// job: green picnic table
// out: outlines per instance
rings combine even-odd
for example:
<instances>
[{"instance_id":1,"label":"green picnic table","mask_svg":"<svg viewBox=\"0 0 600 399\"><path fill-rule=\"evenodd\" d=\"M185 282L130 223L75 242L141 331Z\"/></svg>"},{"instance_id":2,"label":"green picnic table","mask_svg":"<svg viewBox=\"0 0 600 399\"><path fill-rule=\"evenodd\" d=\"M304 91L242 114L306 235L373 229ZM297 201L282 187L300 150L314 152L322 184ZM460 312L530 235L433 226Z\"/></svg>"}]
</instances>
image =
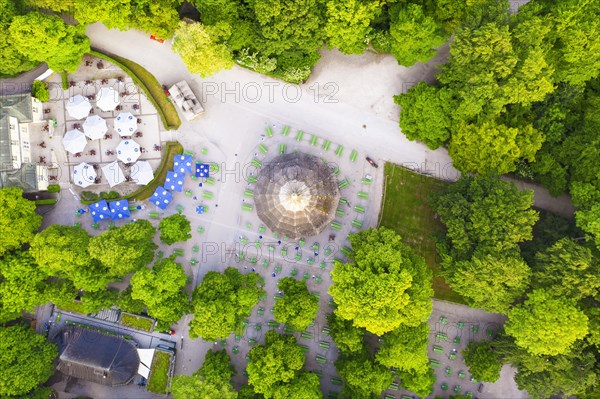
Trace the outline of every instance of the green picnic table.
<instances>
[{"instance_id":1,"label":"green picnic table","mask_svg":"<svg viewBox=\"0 0 600 399\"><path fill-rule=\"evenodd\" d=\"M253 206L251 204L247 203L243 203L241 209L244 211L251 212L253 210Z\"/></svg>"},{"instance_id":2,"label":"green picnic table","mask_svg":"<svg viewBox=\"0 0 600 399\"><path fill-rule=\"evenodd\" d=\"M336 216L339 217L344 217L346 213L345 210L338 208L336 211Z\"/></svg>"},{"instance_id":3,"label":"green picnic table","mask_svg":"<svg viewBox=\"0 0 600 399\"><path fill-rule=\"evenodd\" d=\"M369 196L367 192L361 191L359 192L358 193L358 197L364 199L368 199Z\"/></svg>"},{"instance_id":4,"label":"green picnic table","mask_svg":"<svg viewBox=\"0 0 600 399\"><path fill-rule=\"evenodd\" d=\"M456 385L453 390L454 390L455 393L460 394L462 390L461 386L460 385Z\"/></svg>"},{"instance_id":5,"label":"green picnic table","mask_svg":"<svg viewBox=\"0 0 600 399\"><path fill-rule=\"evenodd\" d=\"M214 195L212 192L208 191L204 191L202 194L202 196L204 199L211 200L213 199Z\"/></svg>"},{"instance_id":6,"label":"green picnic table","mask_svg":"<svg viewBox=\"0 0 600 399\"><path fill-rule=\"evenodd\" d=\"M461 341L461 337L460 336L456 336L453 340L453 343L458 345L458 343L459 345Z\"/></svg>"},{"instance_id":7,"label":"green picnic table","mask_svg":"<svg viewBox=\"0 0 600 399\"><path fill-rule=\"evenodd\" d=\"M441 389L445 391L448 390L448 384L444 382L445 383L442 383L440 387L441 387Z\"/></svg>"},{"instance_id":8,"label":"green picnic table","mask_svg":"<svg viewBox=\"0 0 600 399\"><path fill-rule=\"evenodd\" d=\"M249 183L256 184L258 180L256 176L253 175L249 175L247 179Z\"/></svg>"},{"instance_id":9,"label":"green picnic table","mask_svg":"<svg viewBox=\"0 0 600 399\"><path fill-rule=\"evenodd\" d=\"M312 135L311 139L310 140L310 145L316 146L318 141L318 137L316 135Z\"/></svg>"},{"instance_id":10,"label":"green picnic table","mask_svg":"<svg viewBox=\"0 0 600 399\"><path fill-rule=\"evenodd\" d=\"M335 152L335 154L336 156L341 157L342 153L343 153L344 147L340 145L339 144Z\"/></svg>"},{"instance_id":11,"label":"green picnic table","mask_svg":"<svg viewBox=\"0 0 600 399\"><path fill-rule=\"evenodd\" d=\"M262 166L262 162L259 160L255 158L254 157L251 161L251 163L254 167L259 168L263 167Z\"/></svg>"},{"instance_id":12,"label":"green picnic table","mask_svg":"<svg viewBox=\"0 0 600 399\"><path fill-rule=\"evenodd\" d=\"M254 197L254 193L253 191L249 189L245 189L244 193L244 197L248 198L252 198Z\"/></svg>"},{"instance_id":13,"label":"green picnic table","mask_svg":"<svg viewBox=\"0 0 600 399\"><path fill-rule=\"evenodd\" d=\"M354 219L351 224L352 224L352 227L358 228L362 228L363 224L363 222L359 220Z\"/></svg>"},{"instance_id":14,"label":"green picnic table","mask_svg":"<svg viewBox=\"0 0 600 399\"><path fill-rule=\"evenodd\" d=\"M441 316L439 320L442 325L446 325L448 322L448 318L444 316Z\"/></svg>"},{"instance_id":15,"label":"green picnic table","mask_svg":"<svg viewBox=\"0 0 600 399\"><path fill-rule=\"evenodd\" d=\"M462 379L464 379L466 377L466 373L465 372L461 370L461 371L458 372L458 377Z\"/></svg>"},{"instance_id":16,"label":"green picnic table","mask_svg":"<svg viewBox=\"0 0 600 399\"><path fill-rule=\"evenodd\" d=\"M279 153L281 154L285 154L286 152L286 144L282 143L280 144L279 145Z\"/></svg>"},{"instance_id":17,"label":"green picnic table","mask_svg":"<svg viewBox=\"0 0 600 399\"><path fill-rule=\"evenodd\" d=\"M446 367L445 372L446 375L449 376L452 374L452 369L450 367Z\"/></svg>"},{"instance_id":18,"label":"green picnic table","mask_svg":"<svg viewBox=\"0 0 600 399\"><path fill-rule=\"evenodd\" d=\"M353 162L355 162L357 158L358 154L359 153L355 150L352 150L350 157L350 160Z\"/></svg>"},{"instance_id":19,"label":"green picnic table","mask_svg":"<svg viewBox=\"0 0 600 399\"><path fill-rule=\"evenodd\" d=\"M201 234L205 231L204 227L200 226L197 228L197 232L200 234Z\"/></svg>"},{"instance_id":20,"label":"green picnic table","mask_svg":"<svg viewBox=\"0 0 600 399\"><path fill-rule=\"evenodd\" d=\"M433 345L433 351L436 353L444 354L442 353L444 353L444 349L440 346L436 345Z\"/></svg>"},{"instance_id":21,"label":"green picnic table","mask_svg":"<svg viewBox=\"0 0 600 399\"><path fill-rule=\"evenodd\" d=\"M327 362L327 358L322 355L317 355L315 359L316 359L317 363L322 364L328 363Z\"/></svg>"},{"instance_id":22,"label":"green picnic table","mask_svg":"<svg viewBox=\"0 0 600 399\"><path fill-rule=\"evenodd\" d=\"M324 151L328 151L331 145L331 141L327 140L325 140L322 146L322 148Z\"/></svg>"},{"instance_id":23,"label":"green picnic table","mask_svg":"<svg viewBox=\"0 0 600 399\"><path fill-rule=\"evenodd\" d=\"M264 311L265 313L264 307L259 307L257 311L257 315L262 317L263 315L264 317Z\"/></svg>"},{"instance_id":24,"label":"green picnic table","mask_svg":"<svg viewBox=\"0 0 600 399\"><path fill-rule=\"evenodd\" d=\"M296 135L296 141L299 142L302 140L304 133L302 130L299 130Z\"/></svg>"},{"instance_id":25,"label":"green picnic table","mask_svg":"<svg viewBox=\"0 0 600 399\"><path fill-rule=\"evenodd\" d=\"M322 262L320 262L319 267L322 271L323 270L326 268L326 264L323 260Z\"/></svg>"},{"instance_id":26,"label":"green picnic table","mask_svg":"<svg viewBox=\"0 0 600 399\"><path fill-rule=\"evenodd\" d=\"M358 213L365 213L365 209L364 207L360 205L356 205L355 207L354 205L354 210Z\"/></svg>"},{"instance_id":27,"label":"green picnic table","mask_svg":"<svg viewBox=\"0 0 600 399\"><path fill-rule=\"evenodd\" d=\"M338 187L339 189L343 189L349 186L350 184L349 180L346 178L344 179L338 183Z\"/></svg>"},{"instance_id":28,"label":"green picnic table","mask_svg":"<svg viewBox=\"0 0 600 399\"><path fill-rule=\"evenodd\" d=\"M295 268L291 270L290 275L290 276L294 277L296 276L298 272L297 269L295 269Z\"/></svg>"},{"instance_id":29,"label":"green picnic table","mask_svg":"<svg viewBox=\"0 0 600 399\"><path fill-rule=\"evenodd\" d=\"M284 126L281 133L283 136L287 136L290 130L290 128L287 124L286 126Z\"/></svg>"},{"instance_id":30,"label":"green picnic table","mask_svg":"<svg viewBox=\"0 0 600 399\"><path fill-rule=\"evenodd\" d=\"M274 137L273 136L273 130L271 126L267 126L266 129L266 134L268 138Z\"/></svg>"}]
</instances>

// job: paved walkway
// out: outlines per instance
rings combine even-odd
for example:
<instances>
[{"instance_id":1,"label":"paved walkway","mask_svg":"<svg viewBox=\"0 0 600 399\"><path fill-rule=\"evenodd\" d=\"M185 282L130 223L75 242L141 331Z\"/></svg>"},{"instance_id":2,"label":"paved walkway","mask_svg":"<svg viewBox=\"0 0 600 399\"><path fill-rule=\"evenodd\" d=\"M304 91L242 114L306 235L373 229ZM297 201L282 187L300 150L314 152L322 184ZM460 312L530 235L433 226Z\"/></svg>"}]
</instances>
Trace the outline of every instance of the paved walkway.
<instances>
[{"instance_id":1,"label":"paved walkway","mask_svg":"<svg viewBox=\"0 0 600 399\"><path fill-rule=\"evenodd\" d=\"M46 63L42 63L32 70L24 72L16 77L0 79L0 95L18 94L31 92L31 85L36 78L49 69Z\"/></svg>"}]
</instances>

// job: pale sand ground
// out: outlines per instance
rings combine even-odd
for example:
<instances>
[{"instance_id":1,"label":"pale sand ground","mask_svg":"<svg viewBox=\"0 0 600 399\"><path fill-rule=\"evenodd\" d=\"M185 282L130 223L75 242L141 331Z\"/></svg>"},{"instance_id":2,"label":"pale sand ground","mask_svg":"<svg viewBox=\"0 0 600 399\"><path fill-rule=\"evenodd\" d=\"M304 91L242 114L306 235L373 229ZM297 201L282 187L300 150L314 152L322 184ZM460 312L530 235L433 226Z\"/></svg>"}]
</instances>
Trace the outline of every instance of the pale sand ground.
<instances>
[{"instance_id":1,"label":"pale sand ground","mask_svg":"<svg viewBox=\"0 0 600 399\"><path fill-rule=\"evenodd\" d=\"M296 148L325 158L340 165L340 178L347 177L352 185L341 193L355 205L359 203L355 193L361 190L369 192L370 199L361 203L367 207L366 215L361 215L348 208L348 216L343 217L344 229L336 234L336 246L346 245L345 235L351 231L350 222L355 217L364 221L364 227L376 226L379 211L383 173L382 168L374 169L363 160L367 154L381 164L385 161L392 161L447 180L454 180L459 176L445 150L430 151L423 144L407 141L397 127L398 108L393 102L393 96L422 80L432 81L435 73L435 65L444 60L448 48L443 48L431 63L410 68L400 67L392 57L371 54L347 57L336 51L325 51L310 80L302 86L289 85L236 67L207 79L191 76L177 56L170 51L170 44L159 45L137 31L118 32L94 23L87 31L94 47L113 52L139 63L153 73L161 83L170 84L186 78L200 97L206 110L205 115L192 122L184 122L177 132L160 131L162 141L177 139L188 149L199 154L202 148L208 148L208 154L197 158L221 164L220 180L215 187L202 188L213 192L214 200L200 200L201 189L188 177L185 188L193 190L198 201L176 193L174 203L163 215L174 214L176 204L183 204L187 216L192 220L193 240L172 247L185 249L186 256L181 260L196 285L206 272L231 265L245 272L253 265L234 262L231 250L241 234L253 241L257 239L258 220L254 214L241 211L242 193L247 184L243 174L244 166L254 157L268 161L276 152L278 143L286 143L289 151ZM309 290L320 293L322 308L316 321L313 340L298 340L311 348L307 356L307 369L321 368L325 376L322 380L323 391L340 390L328 381L335 373L333 365L336 355L335 348L324 352L318 345L319 340L331 340L320 333L326 315L329 311L327 289L330 284L329 274L305 263L309 252L304 250L300 263L282 258L278 247L266 270L259 265L255 269L265 277L268 299L259 305L265 307L265 317L258 317L255 310L250 318L251 326L239 344L230 336L227 347L229 351L237 344L241 353L231 356L239 373L234 380L237 386L246 380L241 374L245 366L244 356L249 349L247 339L254 336L260 340L267 326L257 333L253 326L270 320L277 279L297 267L299 278L305 270L310 274L322 274L323 282L319 284L309 278ZM178 336L183 335L184 351L177 354L176 373L190 374L201 365L204 355L215 344L187 338L188 315L175 327ZM62 198L58 207L45 219L45 223L74 223L73 210L79 206L67 190L69 183L64 180ZM501 382L487 385L480 398L515 398L526 397L511 386L513 370L503 374ZM434 312L461 315L468 313L472 320L489 321L498 317L462 306L434 301ZM307 239L307 247L317 240L323 247L327 242L328 228L319 237ZM266 125L275 125L276 137L262 141ZM194 208L201 202L211 207L206 215L195 215ZM374 183L369 186L361 186L360 179L367 173L373 175ZM316 354L328 355L328 363L323 368L315 362ZM287 139L277 133L285 123L293 127ZM261 141L270 148L265 158L256 149ZM282 273L274 279L271 274L276 263L283 264ZM353 148L360 153L356 163L349 162L348 156ZM306 132L301 144L294 141L297 128ZM323 152L320 145L325 139L334 142L328 152ZM319 147L310 146L308 142L311 134L319 136ZM339 143L345 147L344 154L339 159L333 153ZM110 390L102 393L95 387L95 397L110 396ZM200 266L190 266L189 261L193 256L200 260ZM146 208L136 218L155 208L144 201ZM201 246L201 254L193 254L192 245ZM89 227L89 214L82 218L82 225ZM199 226L205 227L205 232L199 236L194 230ZM263 240L269 240L273 237L268 231ZM162 247L167 255L173 249ZM250 230L246 229L246 222L253 224Z\"/></svg>"}]
</instances>

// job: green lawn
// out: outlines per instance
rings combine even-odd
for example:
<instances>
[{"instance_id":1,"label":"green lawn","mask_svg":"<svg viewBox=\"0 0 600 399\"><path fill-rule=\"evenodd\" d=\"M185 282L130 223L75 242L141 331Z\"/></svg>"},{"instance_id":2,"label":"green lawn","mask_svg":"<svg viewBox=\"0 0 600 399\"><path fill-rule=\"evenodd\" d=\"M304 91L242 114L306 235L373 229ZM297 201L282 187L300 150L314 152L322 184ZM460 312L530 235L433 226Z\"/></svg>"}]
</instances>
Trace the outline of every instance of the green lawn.
<instances>
[{"instance_id":1,"label":"green lawn","mask_svg":"<svg viewBox=\"0 0 600 399\"><path fill-rule=\"evenodd\" d=\"M122 325L131 327L137 329L147 331L151 331L154 324L154 321L150 319L129 314L122 313L120 322Z\"/></svg>"},{"instance_id":2,"label":"green lawn","mask_svg":"<svg viewBox=\"0 0 600 399\"><path fill-rule=\"evenodd\" d=\"M167 392L168 376L171 354L162 351L156 350L154 356L150 372L147 388L148 391L160 394L164 394Z\"/></svg>"},{"instance_id":3,"label":"green lawn","mask_svg":"<svg viewBox=\"0 0 600 399\"><path fill-rule=\"evenodd\" d=\"M433 285L435 298L460 303L465 303L463 298L452 291L443 278L439 276L440 266L436 250L436 237L444 231L444 226L434 218L434 213L429 204L428 198L432 194L444 190L448 183L443 181L415 173L403 167L389 163L385 163L385 192L379 224L392 229L401 235L405 243L409 245L419 254L425 258L428 265L434 273Z\"/></svg>"},{"instance_id":4,"label":"green lawn","mask_svg":"<svg viewBox=\"0 0 600 399\"><path fill-rule=\"evenodd\" d=\"M148 71L140 65L127 59L111 54L93 50L89 52L95 56L106 60L118 66L126 72L133 80L145 93L148 98L153 104L157 110L166 129L176 129L180 126L181 122L176 109L167 96L158 80Z\"/></svg>"}]
</instances>

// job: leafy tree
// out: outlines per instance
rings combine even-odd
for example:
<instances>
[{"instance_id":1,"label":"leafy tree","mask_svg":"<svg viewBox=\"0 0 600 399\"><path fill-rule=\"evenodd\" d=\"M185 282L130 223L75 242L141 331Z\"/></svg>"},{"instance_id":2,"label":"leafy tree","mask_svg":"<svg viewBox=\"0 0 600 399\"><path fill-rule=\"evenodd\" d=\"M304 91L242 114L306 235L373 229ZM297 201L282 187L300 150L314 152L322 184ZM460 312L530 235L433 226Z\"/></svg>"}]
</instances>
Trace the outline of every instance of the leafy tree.
<instances>
[{"instance_id":1,"label":"leafy tree","mask_svg":"<svg viewBox=\"0 0 600 399\"><path fill-rule=\"evenodd\" d=\"M509 27L504 23L489 22L479 26L473 27L465 26L457 31L450 49L450 62L444 66L443 72L438 76L438 80L447 86L460 101L455 112L455 117L460 120L467 120L473 118L485 110L485 114L495 116L501 111L506 103L506 99L497 94L502 92L502 81L508 78L518 61L518 57L513 48Z\"/></svg>"},{"instance_id":2,"label":"leafy tree","mask_svg":"<svg viewBox=\"0 0 600 399\"><path fill-rule=\"evenodd\" d=\"M172 36L179 23L179 10L182 0L130 0L131 4L131 11L130 26L143 32L153 34L160 38L168 38Z\"/></svg>"},{"instance_id":3,"label":"leafy tree","mask_svg":"<svg viewBox=\"0 0 600 399\"><path fill-rule=\"evenodd\" d=\"M360 352L347 356L340 357L335 363L335 367L345 384L344 385L341 396L345 397L360 398L368 398L378 396L389 387L395 377L389 369L375 362L364 352Z\"/></svg>"},{"instance_id":4,"label":"leafy tree","mask_svg":"<svg viewBox=\"0 0 600 399\"><path fill-rule=\"evenodd\" d=\"M436 53L435 49L443 44L445 40L445 36L442 31L441 26L431 17L425 14L422 5L410 3L405 5L401 4L390 11L391 15L390 33L391 39L391 53L397 60L399 64L406 66L411 66L418 62L424 63L430 60Z\"/></svg>"},{"instance_id":5,"label":"leafy tree","mask_svg":"<svg viewBox=\"0 0 600 399\"><path fill-rule=\"evenodd\" d=\"M118 29L125 30L133 19L132 11L143 11L140 9L133 10L132 5L130 0L87 1L75 0L73 6L73 15L78 22L82 24L89 24L97 22L101 22L107 27L111 29Z\"/></svg>"},{"instance_id":6,"label":"leafy tree","mask_svg":"<svg viewBox=\"0 0 600 399\"><path fill-rule=\"evenodd\" d=\"M575 214L577 225L580 228L585 231L590 241L594 242L596 246L600 249L600 202L592 206L589 210L585 210L577 211Z\"/></svg>"},{"instance_id":7,"label":"leafy tree","mask_svg":"<svg viewBox=\"0 0 600 399\"><path fill-rule=\"evenodd\" d=\"M326 23L324 29L327 40L329 46L338 48L343 54L362 54L368 45L368 39L372 31L371 23L381 12L381 2L378 0L330 0L326 2Z\"/></svg>"},{"instance_id":8,"label":"leafy tree","mask_svg":"<svg viewBox=\"0 0 600 399\"><path fill-rule=\"evenodd\" d=\"M319 378L316 374L308 372L300 372L296 377L288 383L278 385L275 389L273 396L274 399L286 399L290 398L307 399L322 399L323 395L321 389Z\"/></svg>"},{"instance_id":9,"label":"leafy tree","mask_svg":"<svg viewBox=\"0 0 600 399\"><path fill-rule=\"evenodd\" d=\"M179 375L175 375L172 382L171 391L174 399L235 399L239 397L237 393L230 384L220 384L201 379L195 376Z\"/></svg>"},{"instance_id":10,"label":"leafy tree","mask_svg":"<svg viewBox=\"0 0 600 399\"><path fill-rule=\"evenodd\" d=\"M166 244L171 245L177 242L181 242L189 240L191 237L190 230L191 232L191 226L189 221L184 215L177 213L161 220L159 225L160 237L161 241L165 242Z\"/></svg>"},{"instance_id":11,"label":"leafy tree","mask_svg":"<svg viewBox=\"0 0 600 399\"><path fill-rule=\"evenodd\" d=\"M397 328L402 325L415 326L426 320L431 312L431 299L432 294L431 281L432 276L423 259L401 241L401 237L391 230L386 228L369 229L350 236L350 240L353 250L350 263L346 264L337 263L332 274L333 284L329 291L338 305L336 312L343 318L353 321L354 326L365 328L372 333L380 335Z\"/></svg>"},{"instance_id":12,"label":"leafy tree","mask_svg":"<svg viewBox=\"0 0 600 399\"><path fill-rule=\"evenodd\" d=\"M420 396L425 397L429 395L433 390L433 386L436 380L433 370L434 369L428 368L427 371L421 373L411 372L406 372L402 371L398 373L398 375L401 381L401 385L406 389L411 391Z\"/></svg>"},{"instance_id":13,"label":"leafy tree","mask_svg":"<svg viewBox=\"0 0 600 399\"><path fill-rule=\"evenodd\" d=\"M172 394L175 399L235 399L239 396L232 386L230 380L234 372L230 359L225 350L215 352L208 350L203 364L201 368L195 372L192 376L178 375L174 377L172 387Z\"/></svg>"},{"instance_id":14,"label":"leafy tree","mask_svg":"<svg viewBox=\"0 0 600 399\"><path fill-rule=\"evenodd\" d=\"M95 313L102 309L108 309L117 303L118 295L118 291L114 289L108 289L104 290L89 292L84 292L81 298L81 302L83 306L83 309L86 314Z\"/></svg>"},{"instance_id":15,"label":"leafy tree","mask_svg":"<svg viewBox=\"0 0 600 399\"><path fill-rule=\"evenodd\" d=\"M180 319L187 310L189 306L188 299L188 295L185 291L185 287L187 283L187 277L182 266L171 259L161 259L156 263L152 269L144 268L134 274L130 282L132 288L131 295L132 299L141 301L146 305L149 315L159 320L166 325L170 325Z\"/></svg>"},{"instance_id":16,"label":"leafy tree","mask_svg":"<svg viewBox=\"0 0 600 399\"><path fill-rule=\"evenodd\" d=\"M36 80L32 83L32 96L36 98L41 102L45 102L49 101L49 93L47 85L42 81Z\"/></svg>"},{"instance_id":17,"label":"leafy tree","mask_svg":"<svg viewBox=\"0 0 600 399\"><path fill-rule=\"evenodd\" d=\"M402 107L400 119L400 127L404 135L410 140L418 140L423 142L431 149L435 149L445 144L449 139L451 134L453 102L451 92L447 89L431 86L424 82L419 82L417 85L409 89L406 94L401 94L394 97L394 102Z\"/></svg>"},{"instance_id":18,"label":"leafy tree","mask_svg":"<svg viewBox=\"0 0 600 399\"><path fill-rule=\"evenodd\" d=\"M596 0L566 0L559 3L547 1L542 2L542 7L539 8L542 13L549 15L553 25L549 35L552 42L551 60L556 69L555 74L555 79L560 82L567 82L575 85L583 83L598 76L600 68L600 38L597 33L600 28L600 3ZM531 6L524 9L531 8L535 10L535 7Z\"/></svg>"},{"instance_id":19,"label":"leafy tree","mask_svg":"<svg viewBox=\"0 0 600 399\"><path fill-rule=\"evenodd\" d=\"M234 65L232 53L225 44L219 42L228 39L231 35L231 27L225 23L220 23L214 26L206 26L199 23L188 24L184 22L181 22L175 34L173 49L180 56L190 72L200 74L201 77L207 77L223 69L231 69Z\"/></svg>"},{"instance_id":20,"label":"leafy tree","mask_svg":"<svg viewBox=\"0 0 600 399\"><path fill-rule=\"evenodd\" d=\"M301 348L296 342L295 336L287 335L282 336L272 331L267 331L265 338L265 345L252 348L249 353L250 359L247 368L249 384L253 386L255 392L263 394L267 399L273 397L277 389L282 385L292 382L299 374L305 360L304 354Z\"/></svg>"},{"instance_id":21,"label":"leafy tree","mask_svg":"<svg viewBox=\"0 0 600 399\"><path fill-rule=\"evenodd\" d=\"M468 344L463 354L465 360L465 364L469 367L469 371L478 381L491 382L493 383L499 379L502 366L502 359L498 353L494 350L494 342L485 340L485 341L477 342L473 341Z\"/></svg>"},{"instance_id":22,"label":"leafy tree","mask_svg":"<svg viewBox=\"0 0 600 399\"><path fill-rule=\"evenodd\" d=\"M235 370L231 364L231 359L225 350L218 351L209 351L206 353L204 362L201 368L196 373L207 381L214 382L229 382L235 373Z\"/></svg>"},{"instance_id":23,"label":"leafy tree","mask_svg":"<svg viewBox=\"0 0 600 399\"><path fill-rule=\"evenodd\" d=\"M42 305L49 300L48 285L46 281L48 277L47 274L40 270L29 252L17 251L3 255L5 256L0 258L0 324L16 318L20 316L21 311L33 312L36 306Z\"/></svg>"},{"instance_id":24,"label":"leafy tree","mask_svg":"<svg viewBox=\"0 0 600 399\"><path fill-rule=\"evenodd\" d=\"M576 307L571 298L555 298L549 290L537 289L531 292L524 304L513 308L508 313L508 320L505 326L506 333L514 337L516 344L534 355L558 355L567 353L576 340L581 339L588 333L588 318L581 310Z\"/></svg>"},{"instance_id":25,"label":"leafy tree","mask_svg":"<svg viewBox=\"0 0 600 399\"><path fill-rule=\"evenodd\" d=\"M29 242L33 239L35 231L40 227L43 218L35 213L35 203L22 197L23 191L19 188L2 188L0 191L0 230L2 233L2 240L0 240L0 257L7 251L21 248L22 245Z\"/></svg>"},{"instance_id":26,"label":"leafy tree","mask_svg":"<svg viewBox=\"0 0 600 399\"><path fill-rule=\"evenodd\" d=\"M238 392L238 399L264 399L264 396L261 394L255 393L251 386L247 385L244 385Z\"/></svg>"},{"instance_id":27,"label":"leafy tree","mask_svg":"<svg viewBox=\"0 0 600 399\"><path fill-rule=\"evenodd\" d=\"M23 56L11 42L9 35L8 29L14 17L22 13L17 2L10 0L2 0L0 3L0 75L14 75L27 70L33 69L37 63Z\"/></svg>"},{"instance_id":28,"label":"leafy tree","mask_svg":"<svg viewBox=\"0 0 600 399\"><path fill-rule=\"evenodd\" d=\"M487 311L499 313L506 313L517 298L523 295L528 286L531 273L528 265L521 257L517 248L500 251L488 251L484 249L477 249L470 260L454 261L449 257L445 257L442 263L447 281L454 291L460 294L466 299L469 306L483 309Z\"/></svg>"},{"instance_id":29,"label":"leafy tree","mask_svg":"<svg viewBox=\"0 0 600 399\"><path fill-rule=\"evenodd\" d=\"M267 55L275 54L279 55L289 50L296 52L309 53L315 52L321 47L323 39L323 31L322 4L316 0L266 0L249 2L253 10L258 26L259 31L264 40L261 45Z\"/></svg>"},{"instance_id":30,"label":"leafy tree","mask_svg":"<svg viewBox=\"0 0 600 399\"><path fill-rule=\"evenodd\" d=\"M394 330L383 335L383 342L376 355L377 362L387 367L392 367L401 371L412 372L422 374L427 372L429 361L427 351L429 328L428 323L423 323L417 327L401 326Z\"/></svg>"},{"instance_id":31,"label":"leafy tree","mask_svg":"<svg viewBox=\"0 0 600 399\"><path fill-rule=\"evenodd\" d=\"M206 340L215 340L227 337L243 319L249 316L252 309L258 302L264 292L262 288L264 281L258 274L254 273L243 275L236 269L228 267L223 274L216 272L208 272L201 283L194 290L192 297L192 303L194 318L189 324L189 333L192 338L200 337Z\"/></svg>"},{"instance_id":32,"label":"leafy tree","mask_svg":"<svg viewBox=\"0 0 600 399\"><path fill-rule=\"evenodd\" d=\"M132 287L130 284L126 289L120 292L117 302L118 307L122 310L128 312L136 314L140 314L144 311L146 307L143 301L138 299L133 299L131 295L132 293Z\"/></svg>"},{"instance_id":33,"label":"leafy tree","mask_svg":"<svg viewBox=\"0 0 600 399\"><path fill-rule=\"evenodd\" d=\"M291 277L284 277L278 283L278 289L283 291L284 296L275 303L274 310L274 316L277 321L288 325L299 331L305 330L313 321L316 316L319 309L318 299L309 292L305 281L298 281Z\"/></svg>"},{"instance_id":34,"label":"leafy tree","mask_svg":"<svg viewBox=\"0 0 600 399\"><path fill-rule=\"evenodd\" d=\"M53 361L58 355L58 351L55 345L48 343L44 337L35 333L32 329L19 325L8 327L0 327L0 363L4 367L0 375L0 396L14 396L26 394L48 379L54 373Z\"/></svg>"},{"instance_id":35,"label":"leafy tree","mask_svg":"<svg viewBox=\"0 0 600 399\"><path fill-rule=\"evenodd\" d=\"M470 258L474 250L479 246L500 251L513 248L517 243L532 239L532 228L538 217L538 213L531 209L533 202L533 192L529 191L521 192L515 185L496 178L482 177L463 177L445 191L431 200L433 208L447 228L446 236L450 244L455 258L466 259Z\"/></svg>"},{"instance_id":36,"label":"leafy tree","mask_svg":"<svg viewBox=\"0 0 600 399\"><path fill-rule=\"evenodd\" d=\"M348 354L348 353L361 351L364 347L365 328L358 328L354 326L352 321L344 319L334 312L327 316L327 324L330 330L330 335L338 348L343 353Z\"/></svg>"},{"instance_id":37,"label":"leafy tree","mask_svg":"<svg viewBox=\"0 0 600 399\"><path fill-rule=\"evenodd\" d=\"M91 239L88 250L91 258L99 260L105 266L109 268L111 274L117 276L122 276L140 269L150 263L154 256L154 251L157 247L152 240L155 234L155 228L146 220L138 220L107 231Z\"/></svg>"},{"instance_id":38,"label":"leafy tree","mask_svg":"<svg viewBox=\"0 0 600 399\"><path fill-rule=\"evenodd\" d=\"M567 238L563 238L542 252L537 253L533 278L533 287L550 288L556 295L577 300L596 295L600 287L600 264L594 259L591 250Z\"/></svg>"},{"instance_id":39,"label":"leafy tree","mask_svg":"<svg viewBox=\"0 0 600 399\"><path fill-rule=\"evenodd\" d=\"M593 398L593 386L597 385L598 377L597 363L594 352L582 341L578 341L567 353L554 356L534 355L519 347L509 340L501 339L494 344L504 357L506 361L518 368L518 372L515 376L515 381L519 389L526 390L532 398L543 399L555 396L563 396L567 397L576 396Z\"/></svg>"},{"instance_id":40,"label":"leafy tree","mask_svg":"<svg viewBox=\"0 0 600 399\"><path fill-rule=\"evenodd\" d=\"M51 69L75 72L81 61L83 55L90 50L90 42L84 33L85 25L66 25L60 17L35 12L31 12L25 15L14 17L9 29L10 39L19 52L29 59L41 62L46 62Z\"/></svg>"},{"instance_id":41,"label":"leafy tree","mask_svg":"<svg viewBox=\"0 0 600 399\"><path fill-rule=\"evenodd\" d=\"M454 166L463 173L496 174L504 174L516 170L516 165L519 160L524 158L531 162L534 161L536 152L540 149L543 141L543 135L530 125L520 128L516 128L490 122L485 122L480 125L472 125L460 124L450 142L449 153L453 160Z\"/></svg>"},{"instance_id":42,"label":"leafy tree","mask_svg":"<svg viewBox=\"0 0 600 399\"><path fill-rule=\"evenodd\" d=\"M114 279L109 270L101 264L98 260L90 259L88 248L91 237L86 231L79 227L59 225L52 225L36 235L31 242L30 252L43 271L49 275L71 280L76 287L88 291L95 291L104 289L110 281Z\"/></svg>"}]
</instances>

